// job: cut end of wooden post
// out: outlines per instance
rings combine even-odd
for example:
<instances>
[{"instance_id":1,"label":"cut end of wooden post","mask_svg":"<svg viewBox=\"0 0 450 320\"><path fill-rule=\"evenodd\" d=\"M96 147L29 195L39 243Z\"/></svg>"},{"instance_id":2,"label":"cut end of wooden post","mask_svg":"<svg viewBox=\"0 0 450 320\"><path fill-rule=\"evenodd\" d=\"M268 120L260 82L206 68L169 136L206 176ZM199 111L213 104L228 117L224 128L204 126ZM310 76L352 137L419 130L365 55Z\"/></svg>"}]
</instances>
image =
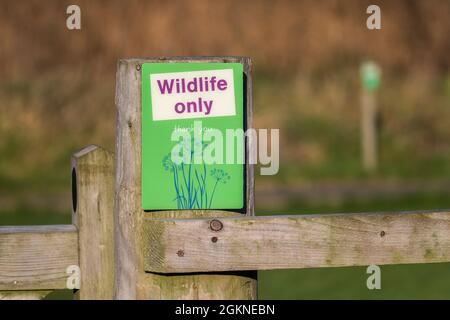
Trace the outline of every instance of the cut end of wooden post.
<instances>
[{"instance_id":1,"label":"cut end of wooden post","mask_svg":"<svg viewBox=\"0 0 450 320\"><path fill-rule=\"evenodd\" d=\"M113 299L114 261L113 213L114 199L113 189L114 181L114 154L96 145L91 145L75 153L72 157L72 222L78 229L79 235L78 239L80 256L79 266L82 274L80 288L75 297L81 299Z\"/></svg>"}]
</instances>

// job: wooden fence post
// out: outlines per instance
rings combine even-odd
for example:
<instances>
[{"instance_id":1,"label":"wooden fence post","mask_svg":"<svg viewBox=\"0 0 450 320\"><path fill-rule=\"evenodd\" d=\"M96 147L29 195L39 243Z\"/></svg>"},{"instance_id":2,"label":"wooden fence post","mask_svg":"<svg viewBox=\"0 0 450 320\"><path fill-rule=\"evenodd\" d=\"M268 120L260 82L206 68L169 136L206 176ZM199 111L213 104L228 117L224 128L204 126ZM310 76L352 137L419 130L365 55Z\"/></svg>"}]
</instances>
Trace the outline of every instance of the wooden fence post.
<instances>
[{"instance_id":1,"label":"wooden fence post","mask_svg":"<svg viewBox=\"0 0 450 320\"><path fill-rule=\"evenodd\" d=\"M113 208L114 204L113 194L114 174L114 158L113 154L97 146L91 145L74 154L72 158L72 192L73 210L72 219L73 223L78 229L79 255L79 264L81 272L80 289L75 293L75 298L86 300L99 299L113 299L114 269Z\"/></svg>"},{"instance_id":2,"label":"wooden fence post","mask_svg":"<svg viewBox=\"0 0 450 320\"><path fill-rule=\"evenodd\" d=\"M251 62L249 58L233 57L214 57L194 58L182 58L138 59L130 59L120 60L118 64L116 90L117 123L116 134L116 170L114 215L115 219L115 299L256 299L256 272L216 273L212 274L164 275L144 271L143 250L143 243L148 239L144 232L144 219L163 217L181 218L235 216L243 215L241 213L225 211L203 210L145 212L141 207L141 65L146 62L234 62L243 64L246 95L244 99L246 103L247 126L251 126ZM253 171L251 166L247 165L246 170L246 215L254 215L253 196ZM157 241L162 240L154 237L151 241Z\"/></svg>"}]
</instances>

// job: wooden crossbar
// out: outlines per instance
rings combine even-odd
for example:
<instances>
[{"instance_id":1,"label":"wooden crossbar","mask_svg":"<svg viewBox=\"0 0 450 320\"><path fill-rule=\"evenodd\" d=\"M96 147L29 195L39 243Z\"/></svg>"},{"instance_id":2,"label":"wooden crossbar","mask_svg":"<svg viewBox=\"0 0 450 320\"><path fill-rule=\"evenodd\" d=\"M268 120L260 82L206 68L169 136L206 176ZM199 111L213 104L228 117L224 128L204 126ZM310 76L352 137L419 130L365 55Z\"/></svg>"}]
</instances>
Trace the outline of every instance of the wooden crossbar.
<instances>
[{"instance_id":1,"label":"wooden crossbar","mask_svg":"<svg viewBox=\"0 0 450 320\"><path fill-rule=\"evenodd\" d=\"M78 253L78 233L74 225L48 225L44 226L4 226L0 227L0 291L17 290L33 290L62 289L66 288L66 282L69 275L66 273L67 267L79 264Z\"/></svg>"},{"instance_id":2,"label":"wooden crossbar","mask_svg":"<svg viewBox=\"0 0 450 320\"><path fill-rule=\"evenodd\" d=\"M146 239L143 253L144 257L145 270L160 273L205 272L243 270L256 270L345 266L446 262L450 260L450 211L442 212L422 212L371 214L340 214L252 217L228 217L213 219L145 219L144 224Z\"/></svg>"}]
</instances>

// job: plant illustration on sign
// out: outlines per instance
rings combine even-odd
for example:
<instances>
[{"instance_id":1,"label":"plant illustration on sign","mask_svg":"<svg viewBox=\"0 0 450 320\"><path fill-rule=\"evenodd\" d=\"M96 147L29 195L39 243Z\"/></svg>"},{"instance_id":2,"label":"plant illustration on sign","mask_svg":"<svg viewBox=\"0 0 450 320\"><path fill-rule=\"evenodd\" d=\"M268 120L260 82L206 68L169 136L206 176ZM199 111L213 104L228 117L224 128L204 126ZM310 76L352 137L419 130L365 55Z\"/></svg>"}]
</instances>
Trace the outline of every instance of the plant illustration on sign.
<instances>
[{"instance_id":1,"label":"plant illustration on sign","mask_svg":"<svg viewBox=\"0 0 450 320\"><path fill-rule=\"evenodd\" d=\"M174 200L177 204L178 209L209 209L211 208L218 185L227 183L232 177L224 170L215 168L210 170L209 175L212 179L208 179L206 163L195 166L192 159L199 148L202 154L207 144L197 141L191 140L190 145L187 142L183 147L183 152L188 152L189 160L186 164L183 160L179 165L173 162L170 153L164 156L162 161L162 165L165 171L169 172L172 176L173 185L176 196ZM197 148L193 148L196 143ZM209 185L207 183L211 181Z\"/></svg>"}]
</instances>

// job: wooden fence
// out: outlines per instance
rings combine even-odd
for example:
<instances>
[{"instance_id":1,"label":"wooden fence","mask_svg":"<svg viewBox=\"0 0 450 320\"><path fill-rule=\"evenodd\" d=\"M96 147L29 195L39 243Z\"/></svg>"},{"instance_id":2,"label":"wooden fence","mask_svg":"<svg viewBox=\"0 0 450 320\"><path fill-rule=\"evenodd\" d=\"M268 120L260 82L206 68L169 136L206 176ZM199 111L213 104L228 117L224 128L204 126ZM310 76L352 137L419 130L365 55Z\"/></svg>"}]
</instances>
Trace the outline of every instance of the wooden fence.
<instances>
[{"instance_id":1,"label":"wooden fence","mask_svg":"<svg viewBox=\"0 0 450 320\"><path fill-rule=\"evenodd\" d=\"M253 170L252 165L246 164L246 201L244 213L217 210L143 211L141 205L141 124L140 116L141 66L144 62L167 61L163 59L132 59L120 60L118 66L116 96L117 118L116 155L96 146L90 146L74 154L72 158L72 178L73 212L71 225L34 226L24 227L0 227L0 299L39 299L56 289L75 288L74 297L78 299L257 299L257 283L256 270L345 266L446 262L450 261L450 211L428 212L307 215L254 217ZM209 62L239 62L244 65L247 115L247 126L251 128L251 62L249 58L233 57L210 57L206 58L173 58L168 61Z\"/></svg>"}]
</instances>

